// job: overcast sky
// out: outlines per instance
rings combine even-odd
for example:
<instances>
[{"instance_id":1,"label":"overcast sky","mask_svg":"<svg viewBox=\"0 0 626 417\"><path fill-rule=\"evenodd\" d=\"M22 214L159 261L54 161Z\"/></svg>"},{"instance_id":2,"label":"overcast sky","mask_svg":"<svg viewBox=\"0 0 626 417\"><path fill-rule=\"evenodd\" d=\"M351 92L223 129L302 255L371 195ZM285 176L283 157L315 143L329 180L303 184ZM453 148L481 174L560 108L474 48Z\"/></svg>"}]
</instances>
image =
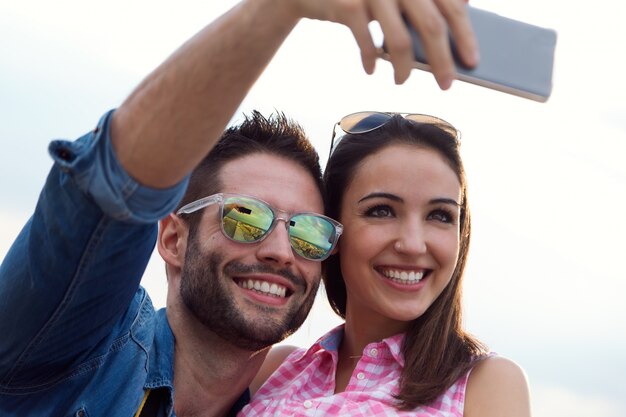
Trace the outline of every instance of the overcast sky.
<instances>
[{"instance_id":1,"label":"overcast sky","mask_svg":"<svg viewBox=\"0 0 626 417\"><path fill-rule=\"evenodd\" d=\"M467 328L488 343L492 349L520 363L528 372L536 417L626 416L626 275L624 271L626 184L626 82L624 78L624 6L619 2L548 2L536 0L521 2L475 1L470 4L517 19L558 30L553 96L542 104L458 82L447 93L438 90L430 74L416 70L407 84L395 87L389 63L379 62L375 76L363 74L354 41L346 28L320 22L304 21L296 29L241 107L242 112L257 108L266 114L279 109L299 121L310 135L325 163L332 126L342 115L362 110L432 113L451 122L462 131L462 150L468 174L473 223L473 238L465 284L465 319ZM88 1L0 0L0 136L3 151L0 155L0 260L32 210L51 163L46 146L53 138L76 138L91 129L106 110L118 106L135 85L179 44L235 3L192 0L182 2L113 0L103 3ZM308 322L287 342L305 346L340 321L330 314L321 296ZM143 280L158 307L165 304L165 280L162 261L155 255Z\"/></svg>"}]
</instances>

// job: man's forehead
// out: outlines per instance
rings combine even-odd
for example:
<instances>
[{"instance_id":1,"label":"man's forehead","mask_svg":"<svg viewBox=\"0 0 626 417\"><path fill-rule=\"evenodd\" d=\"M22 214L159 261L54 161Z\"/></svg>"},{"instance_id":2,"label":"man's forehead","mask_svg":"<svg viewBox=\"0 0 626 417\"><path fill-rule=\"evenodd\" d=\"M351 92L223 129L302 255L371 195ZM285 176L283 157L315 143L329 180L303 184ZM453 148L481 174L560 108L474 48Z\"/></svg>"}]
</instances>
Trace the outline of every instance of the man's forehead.
<instances>
[{"instance_id":1,"label":"man's forehead","mask_svg":"<svg viewBox=\"0 0 626 417\"><path fill-rule=\"evenodd\" d=\"M309 171L299 163L281 156L265 153L255 153L227 162L222 168L220 174L221 192L244 194L256 197L266 201L277 208L288 211L306 211L321 212L323 208L322 198L317 183Z\"/></svg>"}]
</instances>

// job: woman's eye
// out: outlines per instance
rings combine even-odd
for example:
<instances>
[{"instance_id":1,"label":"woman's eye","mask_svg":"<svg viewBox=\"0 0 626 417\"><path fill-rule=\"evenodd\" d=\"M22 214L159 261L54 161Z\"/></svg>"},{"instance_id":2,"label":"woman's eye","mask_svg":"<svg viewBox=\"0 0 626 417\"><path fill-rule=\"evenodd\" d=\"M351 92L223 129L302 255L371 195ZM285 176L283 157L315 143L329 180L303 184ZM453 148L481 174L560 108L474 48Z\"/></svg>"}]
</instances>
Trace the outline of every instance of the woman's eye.
<instances>
[{"instance_id":1,"label":"woman's eye","mask_svg":"<svg viewBox=\"0 0 626 417\"><path fill-rule=\"evenodd\" d=\"M391 207L384 205L379 205L381 206L376 206L372 207L367 210L366 209L365 215L371 217L388 217L393 216L393 212L391 208Z\"/></svg>"},{"instance_id":2,"label":"woman's eye","mask_svg":"<svg viewBox=\"0 0 626 417\"><path fill-rule=\"evenodd\" d=\"M453 215L448 211L447 210L437 209L439 210L434 210L429 216L430 219L438 221L444 223L453 223L454 219Z\"/></svg>"}]
</instances>

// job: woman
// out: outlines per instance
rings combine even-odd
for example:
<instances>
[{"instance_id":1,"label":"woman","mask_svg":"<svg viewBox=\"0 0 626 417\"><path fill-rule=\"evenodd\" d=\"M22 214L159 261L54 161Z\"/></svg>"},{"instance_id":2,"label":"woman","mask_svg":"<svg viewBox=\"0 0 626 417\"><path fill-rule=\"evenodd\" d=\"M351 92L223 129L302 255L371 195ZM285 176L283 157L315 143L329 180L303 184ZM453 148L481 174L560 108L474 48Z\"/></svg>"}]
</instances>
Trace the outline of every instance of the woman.
<instances>
[{"instance_id":1,"label":"woman","mask_svg":"<svg viewBox=\"0 0 626 417\"><path fill-rule=\"evenodd\" d=\"M445 121L431 116L365 112L346 116L339 124L346 134L331 145L331 152L324 177L328 193L327 214L343 223L344 230L337 252L326 261L324 280L329 301L335 312L345 319L345 324L331 331L309 349L293 351L259 390L242 415L386 415L491 417L496 416L530 417L529 392L524 372L512 361L488 352L485 346L462 329L461 310L461 283L470 241L470 221L465 174L460 156L458 132ZM269 368L282 361L285 348L270 353L267 362Z\"/></svg>"}]
</instances>

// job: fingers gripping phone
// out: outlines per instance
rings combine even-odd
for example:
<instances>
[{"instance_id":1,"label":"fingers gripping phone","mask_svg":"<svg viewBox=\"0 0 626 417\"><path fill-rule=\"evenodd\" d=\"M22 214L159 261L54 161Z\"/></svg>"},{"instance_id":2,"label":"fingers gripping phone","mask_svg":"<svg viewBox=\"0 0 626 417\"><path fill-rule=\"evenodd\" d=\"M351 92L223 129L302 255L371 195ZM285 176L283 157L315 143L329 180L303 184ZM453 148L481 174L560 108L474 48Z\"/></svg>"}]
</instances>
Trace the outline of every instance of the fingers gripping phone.
<instances>
[{"instance_id":1,"label":"fingers gripping phone","mask_svg":"<svg viewBox=\"0 0 626 417\"><path fill-rule=\"evenodd\" d=\"M536 26L504 17L491 12L467 6L469 17L477 39L480 53L479 65L471 69L464 66L456 54L454 42L451 37L451 46L455 60L458 79L467 82L541 102L545 102L551 94L554 56L557 35L554 30ZM407 21L407 25L413 41L415 60L414 67L430 72L430 67L427 63L423 46L415 29ZM385 46L383 43L383 58L388 59Z\"/></svg>"}]
</instances>

